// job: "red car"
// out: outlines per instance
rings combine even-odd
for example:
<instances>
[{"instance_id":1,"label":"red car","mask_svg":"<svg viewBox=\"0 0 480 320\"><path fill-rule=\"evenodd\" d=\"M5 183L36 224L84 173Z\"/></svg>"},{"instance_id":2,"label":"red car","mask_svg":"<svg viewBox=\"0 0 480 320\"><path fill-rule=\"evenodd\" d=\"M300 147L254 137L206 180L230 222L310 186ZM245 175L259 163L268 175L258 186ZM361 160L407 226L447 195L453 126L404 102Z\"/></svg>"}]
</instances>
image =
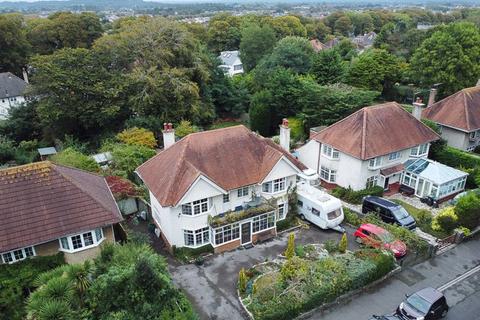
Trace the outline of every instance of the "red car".
<instances>
[{"instance_id":1,"label":"red car","mask_svg":"<svg viewBox=\"0 0 480 320\"><path fill-rule=\"evenodd\" d=\"M401 241L396 239L386 230L376 225L372 224L363 224L355 231L354 235L357 241L371 247L378 248L384 248L393 252L394 256L397 258L403 257L407 251L406 245Z\"/></svg>"}]
</instances>

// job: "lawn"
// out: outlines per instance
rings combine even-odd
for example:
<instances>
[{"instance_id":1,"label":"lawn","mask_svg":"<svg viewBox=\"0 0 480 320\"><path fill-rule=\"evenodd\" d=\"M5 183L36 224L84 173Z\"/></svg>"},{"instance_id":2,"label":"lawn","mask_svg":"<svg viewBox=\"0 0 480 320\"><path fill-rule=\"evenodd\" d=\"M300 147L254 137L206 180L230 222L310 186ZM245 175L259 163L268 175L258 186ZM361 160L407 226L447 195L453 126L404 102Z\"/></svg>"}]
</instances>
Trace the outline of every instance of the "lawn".
<instances>
[{"instance_id":1,"label":"lawn","mask_svg":"<svg viewBox=\"0 0 480 320\"><path fill-rule=\"evenodd\" d=\"M424 232L433 235L434 237L442 239L450 235L442 231L436 231L432 229L432 222L433 216L431 212L427 210L417 208L405 202L400 200L394 199L393 201L403 206L411 216L415 219L417 223L417 227L418 227Z\"/></svg>"}]
</instances>

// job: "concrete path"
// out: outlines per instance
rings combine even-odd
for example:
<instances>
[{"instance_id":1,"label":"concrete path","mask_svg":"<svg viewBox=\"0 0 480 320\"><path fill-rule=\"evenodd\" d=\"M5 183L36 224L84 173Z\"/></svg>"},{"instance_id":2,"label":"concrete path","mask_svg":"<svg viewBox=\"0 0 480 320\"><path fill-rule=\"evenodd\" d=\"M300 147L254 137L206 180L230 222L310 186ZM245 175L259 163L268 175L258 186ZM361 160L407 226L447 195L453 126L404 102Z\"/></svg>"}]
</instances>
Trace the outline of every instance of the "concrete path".
<instances>
[{"instance_id":1,"label":"concrete path","mask_svg":"<svg viewBox=\"0 0 480 320\"><path fill-rule=\"evenodd\" d=\"M273 259L285 250L287 242L288 232L278 237L249 249L241 249L216 255L206 261L203 266L189 265L181 265L170 263L169 267L175 284L182 288L194 305L201 319L226 319L230 320L247 319L238 300L236 289L238 274L241 268L248 268L258 263ZM329 239L340 240L342 234L329 230L325 231L312 226L308 229L300 229L296 231L296 244L322 243ZM346 229L349 237L349 248L354 251L358 246L352 236L354 230Z\"/></svg>"},{"instance_id":2,"label":"concrete path","mask_svg":"<svg viewBox=\"0 0 480 320\"><path fill-rule=\"evenodd\" d=\"M474 240L463 243L441 255L412 267L408 267L392 278L386 281L379 286L345 304L333 308L326 312L313 315L310 319L333 320L358 320L367 319L374 314L385 314L393 311L404 298L404 294L409 294L425 287L429 286L437 288L464 274L480 264L480 238L478 237ZM480 319L479 313L480 271L457 283L452 284L444 291L451 309L446 319L476 320Z\"/></svg>"}]
</instances>

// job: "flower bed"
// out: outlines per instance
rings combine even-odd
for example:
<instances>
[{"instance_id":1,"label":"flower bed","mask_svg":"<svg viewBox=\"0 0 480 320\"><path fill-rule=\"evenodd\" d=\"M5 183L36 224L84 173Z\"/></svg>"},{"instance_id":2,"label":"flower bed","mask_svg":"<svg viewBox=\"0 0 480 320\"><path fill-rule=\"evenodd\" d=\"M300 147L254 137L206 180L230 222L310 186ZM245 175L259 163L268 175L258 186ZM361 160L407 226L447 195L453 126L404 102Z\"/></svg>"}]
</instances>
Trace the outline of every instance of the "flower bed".
<instances>
[{"instance_id":1,"label":"flower bed","mask_svg":"<svg viewBox=\"0 0 480 320\"><path fill-rule=\"evenodd\" d=\"M330 302L343 294L362 287L384 276L396 267L394 257L388 252L372 249L363 249L355 252L337 253L330 254L320 245L309 245L301 248L302 254L294 256L289 259L279 259L258 265L248 270L240 277L239 290L241 300L254 319L291 319L302 313Z\"/></svg>"}]
</instances>

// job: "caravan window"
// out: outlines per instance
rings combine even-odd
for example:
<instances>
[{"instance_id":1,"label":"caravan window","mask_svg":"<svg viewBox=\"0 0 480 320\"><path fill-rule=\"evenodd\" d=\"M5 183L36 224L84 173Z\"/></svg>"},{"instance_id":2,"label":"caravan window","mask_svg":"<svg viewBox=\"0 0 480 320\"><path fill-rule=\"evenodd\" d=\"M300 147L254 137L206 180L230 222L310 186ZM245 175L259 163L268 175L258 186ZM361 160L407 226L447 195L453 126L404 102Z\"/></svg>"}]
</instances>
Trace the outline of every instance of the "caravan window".
<instances>
[{"instance_id":1,"label":"caravan window","mask_svg":"<svg viewBox=\"0 0 480 320\"><path fill-rule=\"evenodd\" d=\"M303 207L303 202L300 200L298 200L297 203L298 206Z\"/></svg>"},{"instance_id":2,"label":"caravan window","mask_svg":"<svg viewBox=\"0 0 480 320\"><path fill-rule=\"evenodd\" d=\"M320 216L320 212L316 209L314 208L313 207L311 211L312 213L312 214L316 216Z\"/></svg>"},{"instance_id":3,"label":"caravan window","mask_svg":"<svg viewBox=\"0 0 480 320\"><path fill-rule=\"evenodd\" d=\"M337 210L330 212L327 214L328 220L332 220L337 218L341 215L341 211L342 210L338 209Z\"/></svg>"}]
</instances>

